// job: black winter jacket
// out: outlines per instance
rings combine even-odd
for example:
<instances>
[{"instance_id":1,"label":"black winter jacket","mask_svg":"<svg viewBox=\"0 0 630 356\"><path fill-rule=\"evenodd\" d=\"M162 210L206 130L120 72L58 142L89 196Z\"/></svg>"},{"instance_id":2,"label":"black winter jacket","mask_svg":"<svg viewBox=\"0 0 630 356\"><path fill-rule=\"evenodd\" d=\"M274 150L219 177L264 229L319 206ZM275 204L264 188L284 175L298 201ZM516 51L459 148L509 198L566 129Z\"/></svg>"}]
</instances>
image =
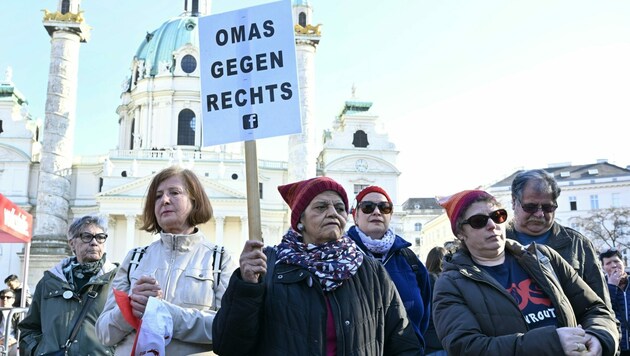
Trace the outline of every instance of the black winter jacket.
<instances>
[{"instance_id":1,"label":"black winter jacket","mask_svg":"<svg viewBox=\"0 0 630 356\"><path fill-rule=\"evenodd\" d=\"M450 355L564 355L555 326L547 326L530 330L514 298L489 274L475 265L467 251L462 249L444 261L444 270L436 282L434 292L434 321L439 338ZM558 327L575 327L579 324L590 334L595 335L602 345L603 355L613 355L618 346L619 338L615 317L598 295L584 282L564 259L552 249L543 245L532 244L526 249L515 241L507 240L505 251L513 256L528 274L550 298L555 308ZM536 248L544 255L539 258L536 252ZM542 263L548 258L549 264Z\"/></svg>"},{"instance_id":2,"label":"black winter jacket","mask_svg":"<svg viewBox=\"0 0 630 356\"><path fill-rule=\"evenodd\" d=\"M421 355L421 346L406 316L406 312L394 285L381 263L365 255L364 261L355 275L332 292L325 294L314 276L305 269L294 265L280 264L270 267L268 258L268 272L261 283L249 283L242 280L239 269L232 275L230 283L222 300L222 305L213 322L213 342L214 352L220 355L326 355L326 326L327 306L325 296L329 299L334 317L337 341L337 356L350 355L372 356L383 355Z\"/></svg>"}]
</instances>

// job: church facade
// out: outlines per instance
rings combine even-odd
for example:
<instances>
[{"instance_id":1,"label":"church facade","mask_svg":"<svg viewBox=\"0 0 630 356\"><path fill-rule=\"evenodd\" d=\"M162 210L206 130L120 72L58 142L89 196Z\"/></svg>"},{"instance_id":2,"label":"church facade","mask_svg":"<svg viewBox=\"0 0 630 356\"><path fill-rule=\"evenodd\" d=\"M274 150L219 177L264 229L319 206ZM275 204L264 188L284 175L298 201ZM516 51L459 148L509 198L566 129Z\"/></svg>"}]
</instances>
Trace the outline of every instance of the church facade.
<instances>
[{"instance_id":1,"label":"church facade","mask_svg":"<svg viewBox=\"0 0 630 356\"><path fill-rule=\"evenodd\" d=\"M138 37L138 50L129 54L131 66L118 107L110 109L118 116L118 145L97 156L73 156L74 121L76 101L78 56L81 46L89 45L89 15L79 11L80 0L59 0L57 11L46 11L42 23L51 38L50 68L45 123L32 117L25 109L27 98L22 94L9 68L0 82L0 192L36 218L30 259L29 284L33 288L44 271L69 254L65 233L72 219L89 214L99 214L107 217L109 238L106 245L108 259L119 262L131 248L150 244L156 237L140 230L140 215L148 185L155 173L174 164L192 169L201 179L214 209L214 219L199 227L210 240L224 246L236 256L249 236L244 148L242 143L203 148L200 95L198 18L209 13L209 0L183 0L184 13L166 20L154 30ZM351 207L358 191L369 185L378 185L386 189L396 204L391 228L412 243L412 247L423 261L430 249L453 239L447 218L433 197L401 199L398 187L399 169L397 165L398 152L379 117L371 111L372 102L356 97L354 88L327 130L322 133L314 132L314 100L315 62L318 45L323 38L320 25L313 22L311 5L308 0L293 0L292 4L301 106L302 133L288 137L288 160L258 160L258 185L262 237L267 245L277 244L290 225L290 212L277 191L277 186L318 175L332 177L345 187ZM571 226L571 217L588 214L591 209L630 205L630 170L601 162L592 165L552 167L563 189L557 216L562 223ZM0 276L22 271L23 245L0 244ZM495 195L509 208L511 175L486 188Z\"/></svg>"},{"instance_id":2,"label":"church facade","mask_svg":"<svg viewBox=\"0 0 630 356\"><path fill-rule=\"evenodd\" d=\"M53 41L47 108L55 107L52 112L68 112L65 117L45 116L46 127L21 109L27 100L20 92L10 73L0 83L0 116L4 131L0 136L0 180L5 196L35 216L35 228L30 259L29 284L35 284L45 271L67 254L65 230L72 219L88 214L99 214L107 217L109 238L106 245L108 259L120 262L131 248L150 244L156 236L140 230L140 216L147 187L156 172L174 164L192 169L200 178L213 205L214 218L200 228L209 239L238 254L249 237L245 172L245 156L242 143L202 148L201 111L199 87L199 54L198 19L209 11L209 1L183 1L185 13L167 20L158 28L142 37L137 51L132 56L131 70L116 111L118 118L118 146L98 156L72 157L72 139L74 115L76 93L61 102L50 99L61 96L53 90L73 93L76 77L59 75L59 71L78 66L78 48L89 39L89 28L84 24L89 15L78 11L79 0L62 0L56 12L46 12L43 22ZM323 147L315 147L313 103L316 48L321 38L320 26L312 23L312 8L307 0L293 1L294 24L302 116L302 133L288 137L288 161L258 160L261 229L265 244L276 245L290 225L288 208L277 192L277 186L317 175L330 176L344 185L350 202L358 190L367 185L377 184L389 191L392 198L397 196L399 171L396 166L397 152L377 117L369 112L371 102L358 100L354 95L345 102L331 129L324 132ZM22 246L3 246L2 256L10 261L0 267L0 274L20 270L22 262L19 258Z\"/></svg>"}]
</instances>

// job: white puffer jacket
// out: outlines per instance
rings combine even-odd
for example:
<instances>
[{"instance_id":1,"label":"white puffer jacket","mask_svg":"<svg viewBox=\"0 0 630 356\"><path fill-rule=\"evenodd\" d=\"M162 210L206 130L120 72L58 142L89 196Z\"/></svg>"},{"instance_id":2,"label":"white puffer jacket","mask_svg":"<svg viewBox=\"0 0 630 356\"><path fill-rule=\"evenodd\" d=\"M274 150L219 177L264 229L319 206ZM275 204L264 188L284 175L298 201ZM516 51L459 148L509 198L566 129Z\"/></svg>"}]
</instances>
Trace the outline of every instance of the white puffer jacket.
<instances>
[{"instance_id":1,"label":"white puffer jacket","mask_svg":"<svg viewBox=\"0 0 630 356\"><path fill-rule=\"evenodd\" d=\"M128 272L135 249L130 251L125 258L112 284L112 288L129 293L139 278L144 275L150 275L155 277L162 289L164 303L172 316L174 328L171 342L166 347L166 355L212 355L212 323L233 272L237 267L236 263L226 251L215 254L221 261L221 269L218 284L215 280L218 272L213 270L215 245L207 241L201 232L197 231L190 235L175 235L167 233L161 233L160 239L147 247L137 267ZM110 289L105 307L96 324L97 336L104 345L116 346L116 355L130 355L136 334L135 330L125 320L116 303L113 293Z\"/></svg>"}]
</instances>

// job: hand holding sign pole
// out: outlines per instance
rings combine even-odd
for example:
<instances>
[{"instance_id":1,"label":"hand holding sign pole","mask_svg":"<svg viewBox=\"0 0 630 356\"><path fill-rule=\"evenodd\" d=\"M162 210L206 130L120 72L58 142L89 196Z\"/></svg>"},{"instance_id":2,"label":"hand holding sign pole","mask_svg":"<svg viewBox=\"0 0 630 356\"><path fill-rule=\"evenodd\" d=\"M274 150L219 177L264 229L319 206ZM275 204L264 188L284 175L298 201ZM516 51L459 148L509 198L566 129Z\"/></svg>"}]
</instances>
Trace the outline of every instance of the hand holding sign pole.
<instances>
[{"instance_id":1,"label":"hand holding sign pole","mask_svg":"<svg viewBox=\"0 0 630 356\"><path fill-rule=\"evenodd\" d=\"M201 98L203 114L203 146L210 146L234 142L245 141L246 177L247 188L249 233L250 239L262 239L260 225L260 201L258 189L257 157L255 139L300 133L302 127L301 122L293 21L290 0L283 0L252 7L199 18L199 28L201 69Z\"/></svg>"}]
</instances>

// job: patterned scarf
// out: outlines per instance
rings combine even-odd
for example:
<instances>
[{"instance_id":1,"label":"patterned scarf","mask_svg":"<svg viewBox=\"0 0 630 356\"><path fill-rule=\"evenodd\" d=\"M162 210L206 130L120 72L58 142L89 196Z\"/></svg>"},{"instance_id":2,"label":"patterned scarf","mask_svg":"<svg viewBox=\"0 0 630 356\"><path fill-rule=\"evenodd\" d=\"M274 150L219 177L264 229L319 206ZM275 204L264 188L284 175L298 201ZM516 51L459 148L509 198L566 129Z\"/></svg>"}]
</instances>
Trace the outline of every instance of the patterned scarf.
<instances>
[{"instance_id":1,"label":"patterned scarf","mask_svg":"<svg viewBox=\"0 0 630 356\"><path fill-rule=\"evenodd\" d=\"M364 256L357 247L354 241L344 235L341 239L325 243L321 245L305 244L302 240L302 236L291 229L284 235L280 244L276 247L278 259L276 263L283 263L291 265L296 265L305 268L315 275L324 291L328 292L333 291L342 285L344 281L350 279L358 270L363 261Z\"/></svg>"},{"instance_id":2,"label":"patterned scarf","mask_svg":"<svg viewBox=\"0 0 630 356\"><path fill-rule=\"evenodd\" d=\"M75 292L79 293L82 287L88 283L93 276L97 275L102 267L105 260L105 255L100 260L92 262L87 262L82 264L78 262L76 256L73 256L63 268L63 272L68 282L74 290Z\"/></svg>"},{"instance_id":3,"label":"patterned scarf","mask_svg":"<svg viewBox=\"0 0 630 356\"><path fill-rule=\"evenodd\" d=\"M385 259L395 240L396 236L391 229L387 230L384 235L381 239L373 239L369 236L364 233L357 227L356 230L361 240L365 245L370 252L374 254L381 255L381 259L384 260Z\"/></svg>"}]
</instances>

